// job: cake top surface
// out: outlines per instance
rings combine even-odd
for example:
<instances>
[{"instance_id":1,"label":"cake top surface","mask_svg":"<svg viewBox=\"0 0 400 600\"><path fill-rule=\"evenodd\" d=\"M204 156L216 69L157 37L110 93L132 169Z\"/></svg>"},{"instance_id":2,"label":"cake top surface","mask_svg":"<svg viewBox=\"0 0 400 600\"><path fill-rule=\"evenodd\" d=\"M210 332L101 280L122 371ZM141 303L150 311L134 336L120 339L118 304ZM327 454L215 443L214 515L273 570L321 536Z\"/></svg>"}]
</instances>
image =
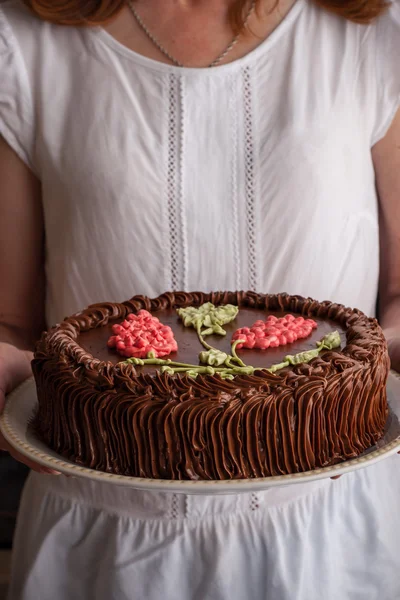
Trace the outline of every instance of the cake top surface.
<instances>
[{"instance_id":1,"label":"cake top surface","mask_svg":"<svg viewBox=\"0 0 400 600\"><path fill-rule=\"evenodd\" d=\"M275 364L281 363L285 356L289 354L295 354L314 349L318 341L334 331L339 331L343 348L346 343L346 337L345 328L332 320L314 317L317 326L308 337L297 340L284 346L272 347L264 350L243 348L237 351L238 356L247 364L259 368L268 368ZM179 363L199 364L199 355L204 349L194 329L190 327L185 327L175 308L152 312L152 315L158 318L162 324L170 327L174 334L178 348L176 352L171 353L168 357ZM232 337L238 329L252 326L257 320L265 320L270 314L279 318L292 313L288 311L272 311L249 308L241 308L234 320L224 326L227 335L220 335L212 334L205 339L209 345L227 354L231 353L231 345ZM114 365L126 361L126 358L108 347L107 343L112 333L112 325L121 323L121 319L113 319L102 327L81 332L77 339L77 343L89 354L102 361L109 361ZM137 372L154 373L160 368L156 365L136 366Z\"/></svg>"},{"instance_id":2,"label":"cake top surface","mask_svg":"<svg viewBox=\"0 0 400 600\"><path fill-rule=\"evenodd\" d=\"M306 339L301 339L287 345L265 350L243 349L238 351L238 356L244 359L245 363L261 370L251 375L239 375L234 377L235 381L223 381L216 374L200 376L195 387L200 388L204 382L213 383L215 388L226 389L233 385L237 386L280 385L289 377L310 376L325 377L348 369L359 370L377 354L387 354L383 334L376 320L368 318L360 311L329 302L319 302L312 299L284 294L269 295L250 292L182 293L165 293L154 300L139 295L124 303L105 303L94 305L83 311L66 319L60 324L43 335L37 347L35 357L54 360L59 369L75 369L78 379L83 377L99 387L111 387L118 380L130 385L169 386L170 373L162 371L158 365L142 366L130 364L121 356L107 346L114 324L120 323L130 315L144 310L159 318L163 325L171 327L179 348L171 357L175 361L199 365L199 354L203 349L195 330L184 326L176 310L187 307L199 307L210 301L216 306L231 304L238 306L239 311L235 319L225 325L226 336L211 335L206 339L211 346L224 352L229 352L234 331L243 327L250 327L257 319L265 320L270 314L279 317L289 314L314 320L317 326ZM297 364L276 373L269 373L264 370L282 361L286 355L315 349L317 343L326 335L336 331L340 337L340 348L324 351L322 355L305 365ZM194 385L192 381L181 384L187 386Z\"/></svg>"}]
</instances>

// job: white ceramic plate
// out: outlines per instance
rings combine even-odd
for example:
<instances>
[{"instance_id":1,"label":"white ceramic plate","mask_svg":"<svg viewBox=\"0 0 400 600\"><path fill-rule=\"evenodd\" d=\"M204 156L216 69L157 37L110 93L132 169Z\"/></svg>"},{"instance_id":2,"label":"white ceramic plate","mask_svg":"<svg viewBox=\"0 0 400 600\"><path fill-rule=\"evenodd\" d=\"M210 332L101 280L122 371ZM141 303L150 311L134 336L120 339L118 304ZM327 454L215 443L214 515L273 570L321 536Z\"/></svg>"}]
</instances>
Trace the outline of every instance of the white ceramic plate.
<instances>
[{"instance_id":1,"label":"white ceramic plate","mask_svg":"<svg viewBox=\"0 0 400 600\"><path fill-rule=\"evenodd\" d=\"M65 474L138 489L168 491L177 493L196 494L224 494L259 491L267 488L311 481L335 476L368 466L386 458L400 450L400 376L391 373L387 385L390 410L384 435L378 443L358 457L336 465L302 473L262 478L221 481L182 481L147 479L116 475L81 467L55 453L36 437L27 425L35 409L37 401L35 384L33 379L28 380L8 396L4 413L0 418L0 429L9 443L22 454L42 465L59 471Z\"/></svg>"}]
</instances>

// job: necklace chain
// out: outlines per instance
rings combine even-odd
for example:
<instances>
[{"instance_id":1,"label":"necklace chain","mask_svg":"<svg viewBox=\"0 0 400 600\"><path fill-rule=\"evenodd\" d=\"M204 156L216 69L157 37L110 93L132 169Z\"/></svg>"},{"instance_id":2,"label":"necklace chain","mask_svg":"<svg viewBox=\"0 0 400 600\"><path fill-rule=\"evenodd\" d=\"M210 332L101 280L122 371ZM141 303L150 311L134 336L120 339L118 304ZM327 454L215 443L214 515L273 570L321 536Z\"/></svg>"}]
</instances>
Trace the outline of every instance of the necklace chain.
<instances>
[{"instance_id":1,"label":"necklace chain","mask_svg":"<svg viewBox=\"0 0 400 600\"><path fill-rule=\"evenodd\" d=\"M127 4L133 15L136 21L145 34L160 51L163 54L175 65L181 67L186 66L176 59L169 53L149 30L136 10L132 0L127 0ZM212 63L208 65L209 68L217 66L231 51L236 45L244 28L245 28L255 8L255 0L252 0L252 2L242 28L235 36L230 43L225 49Z\"/></svg>"}]
</instances>

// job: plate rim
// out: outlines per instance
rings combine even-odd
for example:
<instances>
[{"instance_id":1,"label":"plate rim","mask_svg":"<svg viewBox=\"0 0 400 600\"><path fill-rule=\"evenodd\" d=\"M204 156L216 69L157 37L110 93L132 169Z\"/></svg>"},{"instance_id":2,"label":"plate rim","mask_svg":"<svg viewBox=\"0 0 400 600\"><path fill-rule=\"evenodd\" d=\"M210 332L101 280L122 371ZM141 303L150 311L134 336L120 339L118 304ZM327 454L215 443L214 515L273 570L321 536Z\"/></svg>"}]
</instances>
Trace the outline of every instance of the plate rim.
<instances>
[{"instance_id":1,"label":"plate rim","mask_svg":"<svg viewBox=\"0 0 400 600\"><path fill-rule=\"evenodd\" d=\"M57 458L43 452L21 438L13 426L14 417L10 416L11 410L11 401L18 402L26 401L24 394L30 388L35 386L34 378L30 377L8 395L3 413L0 417L0 430L3 434L7 442L21 454L43 466L59 471L64 474L72 476L79 476L94 481L111 483L120 486L151 491L168 491L178 493L206 494L243 493L299 483L306 483L345 474L376 463L394 454L400 450L400 433L395 439L381 447L371 451L366 455L347 460L340 463L304 472L259 478L220 480L178 480L156 479L120 475L83 467L65 459L61 456ZM391 371L389 377L393 377L400 381L400 374ZM32 398L32 411L37 400Z\"/></svg>"}]
</instances>

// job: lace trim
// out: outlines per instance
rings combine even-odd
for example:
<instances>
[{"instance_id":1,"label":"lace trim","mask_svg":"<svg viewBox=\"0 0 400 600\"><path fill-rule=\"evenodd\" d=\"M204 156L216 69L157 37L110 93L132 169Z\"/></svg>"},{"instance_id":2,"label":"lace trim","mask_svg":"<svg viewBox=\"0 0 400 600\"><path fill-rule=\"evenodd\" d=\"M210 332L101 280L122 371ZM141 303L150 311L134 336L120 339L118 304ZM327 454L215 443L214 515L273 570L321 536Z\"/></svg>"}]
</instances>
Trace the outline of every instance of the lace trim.
<instances>
[{"instance_id":1,"label":"lace trim","mask_svg":"<svg viewBox=\"0 0 400 600\"><path fill-rule=\"evenodd\" d=\"M201 503L201 517L198 512L195 518L204 518L212 515L217 517L222 515L239 513L243 511L247 512L248 511L254 512L259 510L261 505L260 499L257 493L253 492L247 497L238 497L235 501L233 497L229 503L224 503L224 508L221 506L218 507L218 496L216 499L216 507L208 506L207 510ZM177 494L175 493L170 495L168 518L173 519L179 519L192 518L193 516L190 511L188 499L187 495Z\"/></svg>"},{"instance_id":2,"label":"lace trim","mask_svg":"<svg viewBox=\"0 0 400 600\"><path fill-rule=\"evenodd\" d=\"M177 494L173 494L171 499L170 516L171 519L176 519L181 516L180 513L179 501L178 500Z\"/></svg>"},{"instance_id":3,"label":"lace trim","mask_svg":"<svg viewBox=\"0 0 400 600\"><path fill-rule=\"evenodd\" d=\"M169 286L172 291L187 288L187 261L186 228L184 204L184 183L183 179L184 145L185 115L183 108L184 104L182 79L172 73L168 78L168 135L167 182L167 203L169 234L170 262L170 282Z\"/></svg>"},{"instance_id":4,"label":"lace trim","mask_svg":"<svg viewBox=\"0 0 400 600\"><path fill-rule=\"evenodd\" d=\"M238 204L238 179L237 175L238 171L238 117L236 101L237 97L235 88L236 78L231 75L230 86L231 90L230 97L231 129L231 146L232 150L231 155L231 188L232 210L232 232L233 254L236 273L236 290L242 289L241 276L241 262L239 242L239 227Z\"/></svg>"},{"instance_id":5,"label":"lace trim","mask_svg":"<svg viewBox=\"0 0 400 600\"><path fill-rule=\"evenodd\" d=\"M254 104L252 78L250 68L246 67L243 72L244 123L245 179L246 210L247 226L248 262L248 284L250 290L257 291L258 287L257 254L257 234L256 211L255 149L254 130L253 118L254 114Z\"/></svg>"},{"instance_id":6,"label":"lace trim","mask_svg":"<svg viewBox=\"0 0 400 600\"><path fill-rule=\"evenodd\" d=\"M258 497L256 493L251 493L250 500L250 509L251 511L255 511L259 509L259 501Z\"/></svg>"},{"instance_id":7,"label":"lace trim","mask_svg":"<svg viewBox=\"0 0 400 600\"><path fill-rule=\"evenodd\" d=\"M169 515L169 519L184 519L188 517L188 504L187 497L183 495L174 493L171 497Z\"/></svg>"},{"instance_id":8,"label":"lace trim","mask_svg":"<svg viewBox=\"0 0 400 600\"><path fill-rule=\"evenodd\" d=\"M188 264L187 241L186 233L187 229L186 224L186 216L184 199L185 189L185 180L184 176L185 172L184 165L185 143L186 118L185 107L185 98L184 79L180 77L179 81L180 113L180 178L179 201L179 208L181 220L181 241L182 263L182 283L181 290L188 290L187 280Z\"/></svg>"}]
</instances>

